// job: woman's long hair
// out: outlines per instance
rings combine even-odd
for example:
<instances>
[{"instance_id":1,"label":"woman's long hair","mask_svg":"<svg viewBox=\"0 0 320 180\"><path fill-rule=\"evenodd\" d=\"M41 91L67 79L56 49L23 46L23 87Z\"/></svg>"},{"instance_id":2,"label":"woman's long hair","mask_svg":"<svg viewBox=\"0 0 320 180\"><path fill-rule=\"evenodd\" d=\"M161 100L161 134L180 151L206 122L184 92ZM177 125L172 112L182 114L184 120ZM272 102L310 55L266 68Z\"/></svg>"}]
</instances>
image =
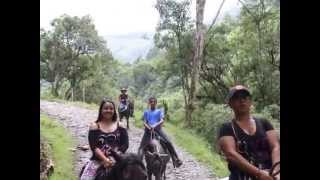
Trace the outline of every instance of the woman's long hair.
<instances>
[{"instance_id":1,"label":"woman's long hair","mask_svg":"<svg viewBox=\"0 0 320 180\"><path fill-rule=\"evenodd\" d=\"M117 113L116 109L115 104L112 100L105 98L101 101L99 110L98 119L97 118L96 123L102 120L102 114L101 112L104 105L104 104L108 102L112 104L114 109L114 114L113 112L112 120L113 122L117 121Z\"/></svg>"}]
</instances>

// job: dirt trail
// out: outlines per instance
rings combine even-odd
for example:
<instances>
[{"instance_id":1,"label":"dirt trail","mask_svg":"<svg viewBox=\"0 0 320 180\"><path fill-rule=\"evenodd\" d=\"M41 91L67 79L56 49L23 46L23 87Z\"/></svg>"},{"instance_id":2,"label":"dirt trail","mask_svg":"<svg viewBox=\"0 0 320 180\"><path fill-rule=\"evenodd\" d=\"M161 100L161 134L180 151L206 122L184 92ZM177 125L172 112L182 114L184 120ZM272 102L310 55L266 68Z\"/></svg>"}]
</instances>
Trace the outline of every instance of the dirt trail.
<instances>
[{"instance_id":1,"label":"dirt trail","mask_svg":"<svg viewBox=\"0 0 320 180\"><path fill-rule=\"evenodd\" d=\"M52 102L41 100L40 105L41 112L48 115L60 123L66 128L70 131L71 135L76 139L76 146L80 145L84 145L88 144L87 139L88 131L90 122L94 122L97 117L98 111L96 110L91 110L67 104ZM195 160L189 153L185 151L182 148L175 146L180 158L183 160L183 165L179 168L175 169L170 161L167 167L167 180L214 180L216 179L213 173L209 171L207 167L204 166ZM135 127L130 123L131 128L128 132L129 136L129 147L128 152L132 152L136 153L141 139L143 134L143 130ZM86 161L90 158L91 154L90 150L86 151L82 151L77 149L75 152L76 157L75 166L75 173L78 174L81 168ZM168 136L172 139L172 137Z\"/></svg>"}]
</instances>

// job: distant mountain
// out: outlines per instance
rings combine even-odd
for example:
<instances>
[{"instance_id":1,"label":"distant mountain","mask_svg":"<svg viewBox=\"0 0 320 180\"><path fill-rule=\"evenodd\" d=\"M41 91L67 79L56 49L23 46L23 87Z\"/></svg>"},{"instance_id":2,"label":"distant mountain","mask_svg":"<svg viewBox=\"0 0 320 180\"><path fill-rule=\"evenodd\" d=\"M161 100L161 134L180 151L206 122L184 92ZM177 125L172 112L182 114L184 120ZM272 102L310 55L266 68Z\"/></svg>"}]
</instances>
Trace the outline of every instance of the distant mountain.
<instances>
[{"instance_id":1,"label":"distant mountain","mask_svg":"<svg viewBox=\"0 0 320 180\"><path fill-rule=\"evenodd\" d=\"M150 49L153 47L153 37L154 33L142 33L138 32L140 33L132 33L120 35L110 35L104 36L107 42L107 47L111 50L113 57L123 62L131 63L140 57L145 57Z\"/></svg>"},{"instance_id":2,"label":"distant mountain","mask_svg":"<svg viewBox=\"0 0 320 180\"><path fill-rule=\"evenodd\" d=\"M108 35L104 36L107 42L107 47L111 50L113 57L123 62L130 63L131 63L140 57L144 58L147 54L150 49L154 46L153 39L154 32L136 32L136 33L132 33L117 35ZM222 16L218 18L218 23L223 20L223 15L224 17L227 13L228 14L233 17L234 17L238 16L240 12L240 8L238 7L233 7L222 15ZM204 22L208 24L208 25L212 23L210 19L210 22Z\"/></svg>"}]
</instances>

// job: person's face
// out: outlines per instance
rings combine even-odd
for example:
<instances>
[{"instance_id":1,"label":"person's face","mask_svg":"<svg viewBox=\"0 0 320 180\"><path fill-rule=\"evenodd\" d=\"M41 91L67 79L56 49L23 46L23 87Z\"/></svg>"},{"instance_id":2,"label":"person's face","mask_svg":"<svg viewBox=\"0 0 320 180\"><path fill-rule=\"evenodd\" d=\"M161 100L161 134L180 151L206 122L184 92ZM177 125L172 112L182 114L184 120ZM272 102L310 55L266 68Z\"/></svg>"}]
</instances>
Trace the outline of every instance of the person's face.
<instances>
[{"instance_id":1,"label":"person's face","mask_svg":"<svg viewBox=\"0 0 320 180\"><path fill-rule=\"evenodd\" d=\"M234 94L235 95L231 98L230 102L230 106L235 112L240 113L248 113L250 111L251 103L252 105L251 98L248 92L244 91L239 91Z\"/></svg>"},{"instance_id":2,"label":"person's face","mask_svg":"<svg viewBox=\"0 0 320 180\"><path fill-rule=\"evenodd\" d=\"M156 106L156 100L154 99L150 99L149 102L151 108L155 108Z\"/></svg>"},{"instance_id":3,"label":"person's face","mask_svg":"<svg viewBox=\"0 0 320 180\"><path fill-rule=\"evenodd\" d=\"M101 112L103 117L107 119L112 119L114 112L114 107L112 103L108 102L106 102L103 106L102 110Z\"/></svg>"}]
</instances>

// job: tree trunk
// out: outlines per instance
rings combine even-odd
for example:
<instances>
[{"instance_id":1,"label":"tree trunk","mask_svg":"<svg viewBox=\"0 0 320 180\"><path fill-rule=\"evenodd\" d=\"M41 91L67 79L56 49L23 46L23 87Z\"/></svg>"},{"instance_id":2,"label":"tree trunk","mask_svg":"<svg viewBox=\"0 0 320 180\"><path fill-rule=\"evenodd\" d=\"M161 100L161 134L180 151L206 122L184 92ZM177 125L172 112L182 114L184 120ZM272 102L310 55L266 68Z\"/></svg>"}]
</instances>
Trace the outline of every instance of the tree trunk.
<instances>
[{"instance_id":1,"label":"tree trunk","mask_svg":"<svg viewBox=\"0 0 320 180\"><path fill-rule=\"evenodd\" d=\"M196 95L198 88L197 83L199 80L199 72L201 61L203 56L204 34L203 20L204 14L205 0L197 0L196 3L196 30L194 44L194 52L195 52L192 60L192 64L191 77L190 75L191 81L190 85L189 100L187 106L186 112L186 116L187 126L191 127L192 119L192 114L196 107L195 108Z\"/></svg>"},{"instance_id":2,"label":"tree trunk","mask_svg":"<svg viewBox=\"0 0 320 180\"><path fill-rule=\"evenodd\" d=\"M60 80L56 80L55 82L52 82L51 87L52 87L51 92L54 97L58 97L59 95L59 90L61 85Z\"/></svg>"}]
</instances>

